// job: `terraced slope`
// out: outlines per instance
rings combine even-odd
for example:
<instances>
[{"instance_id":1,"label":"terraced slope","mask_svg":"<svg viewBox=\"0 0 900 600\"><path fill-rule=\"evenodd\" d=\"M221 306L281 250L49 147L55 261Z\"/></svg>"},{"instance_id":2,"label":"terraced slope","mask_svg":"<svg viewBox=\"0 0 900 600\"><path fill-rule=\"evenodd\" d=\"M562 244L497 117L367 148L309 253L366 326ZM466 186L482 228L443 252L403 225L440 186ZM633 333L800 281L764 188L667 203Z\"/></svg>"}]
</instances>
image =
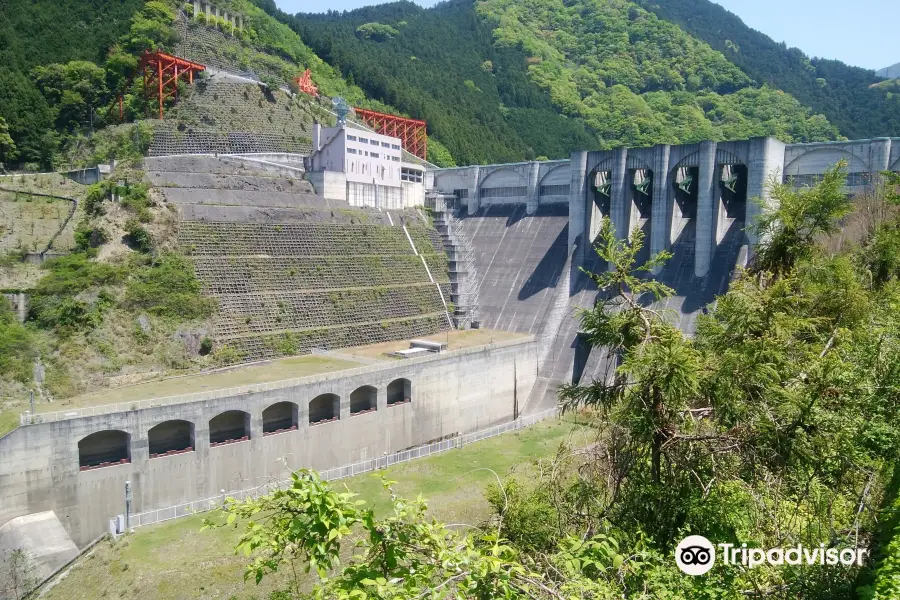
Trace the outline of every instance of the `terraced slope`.
<instances>
[{"instance_id":1,"label":"terraced slope","mask_svg":"<svg viewBox=\"0 0 900 600\"><path fill-rule=\"evenodd\" d=\"M417 211L384 212L351 208L347 203L329 202L314 194L306 181L252 170L254 162L231 159L174 157L147 159L148 180L167 184L157 190L180 211L178 247L192 261L207 295L217 298L219 309L211 328L216 347L228 346L235 352L235 360L243 361L424 336L450 328L445 302L449 297L448 263L438 234Z\"/></svg>"}]
</instances>

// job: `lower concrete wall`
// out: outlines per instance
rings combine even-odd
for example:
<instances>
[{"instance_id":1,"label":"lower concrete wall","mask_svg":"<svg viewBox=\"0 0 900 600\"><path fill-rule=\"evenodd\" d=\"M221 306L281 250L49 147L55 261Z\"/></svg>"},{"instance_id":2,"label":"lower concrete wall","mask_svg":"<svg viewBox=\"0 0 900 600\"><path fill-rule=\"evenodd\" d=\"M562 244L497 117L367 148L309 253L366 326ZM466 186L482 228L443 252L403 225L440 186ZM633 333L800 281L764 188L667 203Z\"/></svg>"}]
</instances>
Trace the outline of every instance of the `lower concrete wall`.
<instances>
[{"instance_id":1,"label":"lower concrete wall","mask_svg":"<svg viewBox=\"0 0 900 600\"><path fill-rule=\"evenodd\" d=\"M516 400L527 398L536 379L537 347L532 337L523 340L452 352L413 362L392 362L352 376L326 375L300 386L204 401L20 427L0 440L0 525L22 515L53 510L79 548L105 531L111 517L124 512L124 481L132 482L134 513L186 502L285 478L293 468L309 467L322 470L360 461L450 436L482 429L512 419ZM92 433L116 429L130 435L129 463L80 471L78 442ZM194 425L195 445L192 451L150 459L148 433L152 427L173 419L187 420ZM250 419L250 440L211 447L210 420L228 410L246 411ZM268 407L284 400L298 405L298 429L264 436L262 412ZM309 402L325 392L340 396L340 420L309 425ZM364 384L377 388L377 411L350 416L350 394ZM388 407L387 386L400 377L411 381L411 402Z\"/></svg>"},{"instance_id":2,"label":"lower concrete wall","mask_svg":"<svg viewBox=\"0 0 900 600\"><path fill-rule=\"evenodd\" d=\"M311 171L306 174L307 179L313 186L317 194L329 200L347 201L347 194L346 175L342 173L327 171Z\"/></svg>"}]
</instances>

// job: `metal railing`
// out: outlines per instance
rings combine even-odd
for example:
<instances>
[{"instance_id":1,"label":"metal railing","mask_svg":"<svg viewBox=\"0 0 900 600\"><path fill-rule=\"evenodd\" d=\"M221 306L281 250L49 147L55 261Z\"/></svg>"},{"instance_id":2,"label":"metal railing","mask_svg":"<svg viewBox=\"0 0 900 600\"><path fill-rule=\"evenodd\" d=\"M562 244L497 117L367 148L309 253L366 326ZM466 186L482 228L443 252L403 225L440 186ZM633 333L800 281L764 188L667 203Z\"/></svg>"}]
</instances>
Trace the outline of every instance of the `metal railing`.
<instances>
[{"instance_id":1,"label":"metal railing","mask_svg":"<svg viewBox=\"0 0 900 600\"><path fill-rule=\"evenodd\" d=\"M322 471L320 475L324 480L333 481L369 472L433 455L533 425L541 421L553 418L558 415L558 408L553 408L542 412L518 418L512 421L483 430L466 434L438 442L351 464ZM136 514L130 516L130 527L134 528L179 518L219 508L228 497L240 500L262 496L279 489L285 489L291 485L291 479L276 481L270 481L254 487L228 492L212 497Z\"/></svg>"}]
</instances>

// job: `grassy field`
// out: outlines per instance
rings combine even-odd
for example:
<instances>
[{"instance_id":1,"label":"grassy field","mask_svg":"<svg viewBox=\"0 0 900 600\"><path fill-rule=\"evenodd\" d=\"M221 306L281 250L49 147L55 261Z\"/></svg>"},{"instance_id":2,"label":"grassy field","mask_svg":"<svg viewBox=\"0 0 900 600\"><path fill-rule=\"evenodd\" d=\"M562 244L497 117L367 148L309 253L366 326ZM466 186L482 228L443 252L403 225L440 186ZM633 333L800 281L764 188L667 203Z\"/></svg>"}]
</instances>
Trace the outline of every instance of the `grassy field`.
<instances>
[{"instance_id":1,"label":"grassy field","mask_svg":"<svg viewBox=\"0 0 900 600\"><path fill-rule=\"evenodd\" d=\"M43 251L65 222L72 208L72 204L64 200L56 200L44 197L0 191L0 252L4 253L17 251L30 252ZM54 241L54 249L64 251L71 250L74 246L74 220L68 224L65 231Z\"/></svg>"},{"instance_id":2,"label":"grassy field","mask_svg":"<svg viewBox=\"0 0 900 600\"><path fill-rule=\"evenodd\" d=\"M284 581L278 575L267 578L258 587L252 582L244 583L242 576L246 559L232 552L240 531L223 529L200 532L203 515L194 516L144 528L117 542L102 542L90 555L83 559L53 588L42 597L52 600L115 598L139 598L143 600L184 599L263 600ZM431 457L392 467L383 473L397 482L396 488L401 495L413 498L420 493L428 499L431 513L443 522L478 524L491 513L482 491L495 477L491 470L501 477L511 473L527 473L532 460L552 456L563 441L585 446L590 440L590 433L568 422L548 421L518 432L510 433ZM335 486L345 485L381 512L390 505L379 480L370 474L335 482Z\"/></svg>"},{"instance_id":3,"label":"grassy field","mask_svg":"<svg viewBox=\"0 0 900 600\"><path fill-rule=\"evenodd\" d=\"M442 342L446 343L448 351L456 350L527 337L528 334L485 329L477 330L455 330L422 337L418 339ZM340 350L341 354L371 358L392 360L396 358L389 354L410 347L409 340L399 340Z\"/></svg>"},{"instance_id":4,"label":"grassy field","mask_svg":"<svg viewBox=\"0 0 900 600\"><path fill-rule=\"evenodd\" d=\"M194 375L149 381L143 383L70 398L61 403L54 403L39 405L37 412L65 410L89 406L136 401L145 399L166 397L228 388L328 373L362 366L362 364L331 357L306 355L200 375Z\"/></svg>"}]
</instances>

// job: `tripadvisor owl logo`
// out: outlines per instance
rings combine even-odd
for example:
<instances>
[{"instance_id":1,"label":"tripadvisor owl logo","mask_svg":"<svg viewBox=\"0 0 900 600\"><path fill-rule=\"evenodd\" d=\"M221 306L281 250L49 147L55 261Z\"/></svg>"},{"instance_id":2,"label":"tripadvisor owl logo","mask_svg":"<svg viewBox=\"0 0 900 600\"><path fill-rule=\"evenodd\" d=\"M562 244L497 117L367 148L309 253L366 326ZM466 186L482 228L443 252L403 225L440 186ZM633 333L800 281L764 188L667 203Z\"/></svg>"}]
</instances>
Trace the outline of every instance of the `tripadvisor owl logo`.
<instances>
[{"instance_id":1,"label":"tripadvisor owl logo","mask_svg":"<svg viewBox=\"0 0 900 600\"><path fill-rule=\"evenodd\" d=\"M680 570L686 574L695 576L704 574L711 570L715 561L715 549L713 545L707 538L697 535L693 535L685 538L679 543L676 549L675 554L676 563Z\"/></svg>"},{"instance_id":2,"label":"tripadvisor owl logo","mask_svg":"<svg viewBox=\"0 0 900 600\"><path fill-rule=\"evenodd\" d=\"M822 543L817 547L809 547L801 544L788 548L774 548L766 549L755 547L748 547L748 544L718 543L720 563L724 566L740 566L751 569L764 565L778 566L787 565L827 565L862 566L869 551L865 548L833 547ZM717 559L716 547L704 536L692 535L683 539L676 548L675 553L676 564L683 573L694 576L702 575L710 571Z\"/></svg>"}]
</instances>

